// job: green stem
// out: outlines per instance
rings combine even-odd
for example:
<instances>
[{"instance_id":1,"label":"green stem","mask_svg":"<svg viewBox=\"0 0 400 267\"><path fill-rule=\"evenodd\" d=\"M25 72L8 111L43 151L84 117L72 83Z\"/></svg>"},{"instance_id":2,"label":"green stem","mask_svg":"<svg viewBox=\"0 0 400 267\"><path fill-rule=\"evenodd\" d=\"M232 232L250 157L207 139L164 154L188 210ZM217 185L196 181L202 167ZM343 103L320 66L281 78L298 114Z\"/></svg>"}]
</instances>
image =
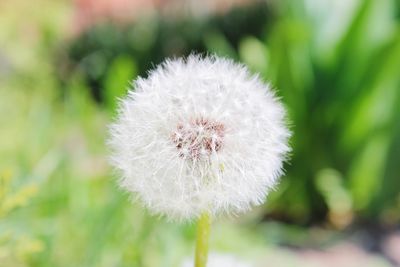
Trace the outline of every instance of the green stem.
<instances>
[{"instance_id":1,"label":"green stem","mask_svg":"<svg viewBox=\"0 0 400 267\"><path fill-rule=\"evenodd\" d=\"M206 267L208 254L208 242L210 233L211 219L209 214L207 213L203 213L199 219L198 221L197 228L197 238L196 242L195 261L195 267Z\"/></svg>"}]
</instances>

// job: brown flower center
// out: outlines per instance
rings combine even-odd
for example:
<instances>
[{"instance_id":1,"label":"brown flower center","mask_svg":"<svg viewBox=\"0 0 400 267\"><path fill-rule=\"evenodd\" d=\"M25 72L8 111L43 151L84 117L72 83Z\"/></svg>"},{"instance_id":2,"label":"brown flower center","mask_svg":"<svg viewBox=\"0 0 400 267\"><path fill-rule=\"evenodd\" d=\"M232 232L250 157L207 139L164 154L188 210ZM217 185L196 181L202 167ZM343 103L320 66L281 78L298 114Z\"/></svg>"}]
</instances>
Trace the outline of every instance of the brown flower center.
<instances>
[{"instance_id":1,"label":"brown flower center","mask_svg":"<svg viewBox=\"0 0 400 267\"><path fill-rule=\"evenodd\" d=\"M220 151L223 145L223 139L225 132L225 127L222 123L202 117L192 119L186 123L179 123L175 131L172 135L171 138L179 152L180 157L186 157L192 159L198 159L209 156L214 152Z\"/></svg>"}]
</instances>

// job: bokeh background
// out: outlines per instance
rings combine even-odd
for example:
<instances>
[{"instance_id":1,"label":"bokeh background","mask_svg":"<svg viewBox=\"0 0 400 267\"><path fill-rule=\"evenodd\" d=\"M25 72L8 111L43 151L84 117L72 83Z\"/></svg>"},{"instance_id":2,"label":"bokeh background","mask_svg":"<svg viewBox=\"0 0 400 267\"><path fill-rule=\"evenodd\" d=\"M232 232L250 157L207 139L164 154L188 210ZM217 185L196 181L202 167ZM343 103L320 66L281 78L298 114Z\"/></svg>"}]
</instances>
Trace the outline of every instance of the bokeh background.
<instances>
[{"instance_id":1,"label":"bokeh background","mask_svg":"<svg viewBox=\"0 0 400 267\"><path fill-rule=\"evenodd\" d=\"M178 225L151 216L137 203L131 204L128 196L117 188L115 175L107 162L107 126L115 114L116 99L125 94L131 80L139 75L146 76L147 71L167 57L188 55L192 52L218 54L246 64L274 86L288 110L293 137L291 141L293 151L280 187L269 196L266 204L243 216L219 220L213 225L211 250L220 253L228 253L260 266L400 266L400 2L396 0L272 0L268 1L240 0L233 1L223 0L129 0L0 0L0 266L61 266L136 266L141 267L178 266L193 253L195 226L191 224Z\"/></svg>"}]
</instances>

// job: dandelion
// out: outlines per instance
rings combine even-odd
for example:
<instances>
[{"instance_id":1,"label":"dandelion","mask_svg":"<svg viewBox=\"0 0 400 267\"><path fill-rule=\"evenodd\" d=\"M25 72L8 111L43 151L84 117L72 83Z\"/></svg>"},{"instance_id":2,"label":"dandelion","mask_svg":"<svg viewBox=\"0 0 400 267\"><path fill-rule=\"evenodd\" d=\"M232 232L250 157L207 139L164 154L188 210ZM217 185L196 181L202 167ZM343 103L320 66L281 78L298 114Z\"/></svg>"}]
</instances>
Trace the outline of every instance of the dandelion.
<instances>
[{"instance_id":1,"label":"dandelion","mask_svg":"<svg viewBox=\"0 0 400 267\"><path fill-rule=\"evenodd\" d=\"M139 199L153 213L162 215L176 221L199 219L198 247L205 246L208 235L207 226L212 218L224 214L236 214L247 211L252 207L263 204L269 191L275 187L282 172L282 163L289 150L287 141L290 134L285 124L285 110L269 87L256 76L250 74L246 67L227 59L192 55L185 59L168 60L149 73L148 79L140 78L134 82L134 89L121 101L117 120L111 127L110 145L113 151L112 163L121 173L120 185Z\"/></svg>"}]
</instances>

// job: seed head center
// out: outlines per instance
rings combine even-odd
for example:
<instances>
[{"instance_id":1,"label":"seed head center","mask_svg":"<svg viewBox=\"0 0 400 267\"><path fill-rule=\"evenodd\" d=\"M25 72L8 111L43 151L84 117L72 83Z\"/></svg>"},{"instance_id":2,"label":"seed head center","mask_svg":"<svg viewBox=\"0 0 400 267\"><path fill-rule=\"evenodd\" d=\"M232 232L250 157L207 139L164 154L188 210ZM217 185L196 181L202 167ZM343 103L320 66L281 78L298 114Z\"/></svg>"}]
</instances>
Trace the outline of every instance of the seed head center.
<instances>
[{"instance_id":1,"label":"seed head center","mask_svg":"<svg viewBox=\"0 0 400 267\"><path fill-rule=\"evenodd\" d=\"M223 140L225 132L225 127L222 123L202 117L191 119L185 123L178 123L176 129L171 138L179 152L179 156L195 160L196 160L210 156L212 153L220 151L223 145Z\"/></svg>"}]
</instances>

